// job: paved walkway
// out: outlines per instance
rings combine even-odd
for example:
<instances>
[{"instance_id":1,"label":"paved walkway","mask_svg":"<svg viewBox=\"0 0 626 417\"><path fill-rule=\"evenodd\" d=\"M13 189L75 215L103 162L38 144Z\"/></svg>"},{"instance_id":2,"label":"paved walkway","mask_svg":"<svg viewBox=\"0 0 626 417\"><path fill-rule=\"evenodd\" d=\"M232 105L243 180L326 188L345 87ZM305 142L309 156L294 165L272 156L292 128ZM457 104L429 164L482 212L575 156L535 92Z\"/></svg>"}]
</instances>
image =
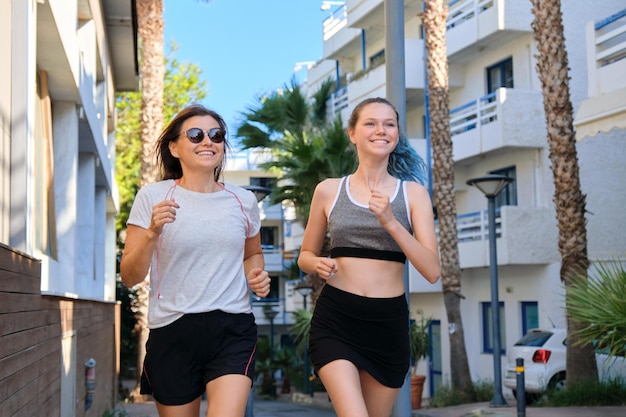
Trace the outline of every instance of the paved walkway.
<instances>
[{"instance_id":1,"label":"paved walkway","mask_svg":"<svg viewBox=\"0 0 626 417\"><path fill-rule=\"evenodd\" d=\"M441 408L425 408L412 411L411 417L626 417L626 406L606 407L562 407L557 408L535 407L527 407L524 413L518 413L516 402L507 400L509 403L509 407L490 407L488 402ZM302 415L312 416L334 416L332 405L328 400L328 396L324 393L316 393L314 398L303 394L283 394L275 401L260 399L255 399L255 417L289 416L294 417ZM126 412L128 417L159 417L153 402L131 403L119 404ZM284 408L286 402L303 406L292 408L288 413ZM206 412L206 402L202 401L200 416L204 416Z\"/></svg>"}]
</instances>

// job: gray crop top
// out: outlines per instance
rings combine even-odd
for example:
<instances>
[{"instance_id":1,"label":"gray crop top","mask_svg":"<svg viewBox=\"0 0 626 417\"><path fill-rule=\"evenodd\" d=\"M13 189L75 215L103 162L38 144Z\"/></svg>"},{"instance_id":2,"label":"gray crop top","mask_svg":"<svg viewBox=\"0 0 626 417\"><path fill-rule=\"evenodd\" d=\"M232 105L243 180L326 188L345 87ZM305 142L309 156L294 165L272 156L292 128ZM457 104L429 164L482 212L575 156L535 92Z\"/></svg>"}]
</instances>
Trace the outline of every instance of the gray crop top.
<instances>
[{"instance_id":1,"label":"gray crop top","mask_svg":"<svg viewBox=\"0 0 626 417\"><path fill-rule=\"evenodd\" d=\"M382 228L376 216L367 206L357 203L350 194L349 190L350 176L341 179L337 195L331 207L328 222L328 228L330 236L330 258L345 257L353 257L386 260L404 263L407 258L390 234ZM396 189L390 200L393 213L397 220L412 234L412 227L409 215L408 201L406 197L406 183L398 179Z\"/></svg>"}]
</instances>

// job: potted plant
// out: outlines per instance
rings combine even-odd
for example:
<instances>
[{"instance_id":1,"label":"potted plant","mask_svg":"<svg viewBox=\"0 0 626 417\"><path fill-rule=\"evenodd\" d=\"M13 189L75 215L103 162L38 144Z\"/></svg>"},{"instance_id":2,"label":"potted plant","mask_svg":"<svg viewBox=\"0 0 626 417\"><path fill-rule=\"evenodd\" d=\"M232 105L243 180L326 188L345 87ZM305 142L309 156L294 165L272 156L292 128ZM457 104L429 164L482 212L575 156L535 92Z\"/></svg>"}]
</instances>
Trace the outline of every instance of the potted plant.
<instances>
[{"instance_id":1,"label":"potted plant","mask_svg":"<svg viewBox=\"0 0 626 417\"><path fill-rule=\"evenodd\" d=\"M422 315L419 320L411 320L409 332L410 340L411 377L411 397L412 409L420 409L424 383L427 376L417 374L417 366L419 360L427 358L429 354L430 340L428 331L431 319L425 319Z\"/></svg>"}]
</instances>

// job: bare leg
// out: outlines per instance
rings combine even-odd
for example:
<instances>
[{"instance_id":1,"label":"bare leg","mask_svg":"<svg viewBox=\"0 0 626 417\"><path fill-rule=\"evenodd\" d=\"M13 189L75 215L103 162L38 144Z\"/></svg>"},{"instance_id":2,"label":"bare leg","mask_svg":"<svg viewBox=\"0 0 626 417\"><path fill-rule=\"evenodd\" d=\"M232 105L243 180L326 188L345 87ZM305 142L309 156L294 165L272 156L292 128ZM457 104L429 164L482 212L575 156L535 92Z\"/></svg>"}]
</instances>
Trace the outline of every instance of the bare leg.
<instances>
[{"instance_id":1,"label":"bare leg","mask_svg":"<svg viewBox=\"0 0 626 417\"><path fill-rule=\"evenodd\" d=\"M189 403L182 405L174 406L164 405L160 403L156 402L157 409L160 417L198 417L200 410L201 397L198 397L197 399Z\"/></svg>"},{"instance_id":2,"label":"bare leg","mask_svg":"<svg viewBox=\"0 0 626 417\"><path fill-rule=\"evenodd\" d=\"M320 368L318 373L330 397L338 417L367 417L368 415L366 404L363 398L359 373L358 369L350 362L346 360L336 360Z\"/></svg>"},{"instance_id":3,"label":"bare leg","mask_svg":"<svg viewBox=\"0 0 626 417\"><path fill-rule=\"evenodd\" d=\"M243 417L245 412L247 401L250 394L251 382L250 378L244 375L233 374L223 376L211 381L207 385L207 417Z\"/></svg>"},{"instance_id":4,"label":"bare leg","mask_svg":"<svg viewBox=\"0 0 626 417\"><path fill-rule=\"evenodd\" d=\"M387 387L376 380L368 373L362 370L360 372L361 386L369 417L389 417L390 414L399 391L399 389Z\"/></svg>"}]
</instances>

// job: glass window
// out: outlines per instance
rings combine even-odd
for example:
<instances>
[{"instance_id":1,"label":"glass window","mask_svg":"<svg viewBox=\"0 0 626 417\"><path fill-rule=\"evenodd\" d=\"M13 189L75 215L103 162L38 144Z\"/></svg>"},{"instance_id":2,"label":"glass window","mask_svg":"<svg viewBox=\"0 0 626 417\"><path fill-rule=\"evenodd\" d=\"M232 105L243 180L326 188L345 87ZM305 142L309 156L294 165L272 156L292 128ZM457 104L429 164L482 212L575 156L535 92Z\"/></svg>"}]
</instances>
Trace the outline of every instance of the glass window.
<instances>
[{"instance_id":1,"label":"glass window","mask_svg":"<svg viewBox=\"0 0 626 417\"><path fill-rule=\"evenodd\" d=\"M512 58L509 58L487 68L487 94L491 93L501 87L508 88L514 88L513 77L513 71Z\"/></svg>"},{"instance_id":2,"label":"glass window","mask_svg":"<svg viewBox=\"0 0 626 417\"><path fill-rule=\"evenodd\" d=\"M259 186L269 188L273 188L276 184L277 179L274 177L251 177L249 181L250 181L250 185Z\"/></svg>"},{"instance_id":3,"label":"glass window","mask_svg":"<svg viewBox=\"0 0 626 417\"><path fill-rule=\"evenodd\" d=\"M538 302L521 302L522 331L522 335L527 334L530 329L534 329L539 327L538 310Z\"/></svg>"},{"instance_id":4,"label":"glass window","mask_svg":"<svg viewBox=\"0 0 626 417\"><path fill-rule=\"evenodd\" d=\"M483 328L483 353L493 353L493 317L491 313L491 302L482 302L481 304ZM500 344L501 355L504 355L506 351L506 340L504 306L504 302L499 302Z\"/></svg>"},{"instance_id":5,"label":"glass window","mask_svg":"<svg viewBox=\"0 0 626 417\"><path fill-rule=\"evenodd\" d=\"M515 166L513 166L491 171L490 170L490 174L504 175L515 180L508 184L496 197L495 201L496 209L506 205L511 206L517 206L517 187L516 170Z\"/></svg>"}]
</instances>

